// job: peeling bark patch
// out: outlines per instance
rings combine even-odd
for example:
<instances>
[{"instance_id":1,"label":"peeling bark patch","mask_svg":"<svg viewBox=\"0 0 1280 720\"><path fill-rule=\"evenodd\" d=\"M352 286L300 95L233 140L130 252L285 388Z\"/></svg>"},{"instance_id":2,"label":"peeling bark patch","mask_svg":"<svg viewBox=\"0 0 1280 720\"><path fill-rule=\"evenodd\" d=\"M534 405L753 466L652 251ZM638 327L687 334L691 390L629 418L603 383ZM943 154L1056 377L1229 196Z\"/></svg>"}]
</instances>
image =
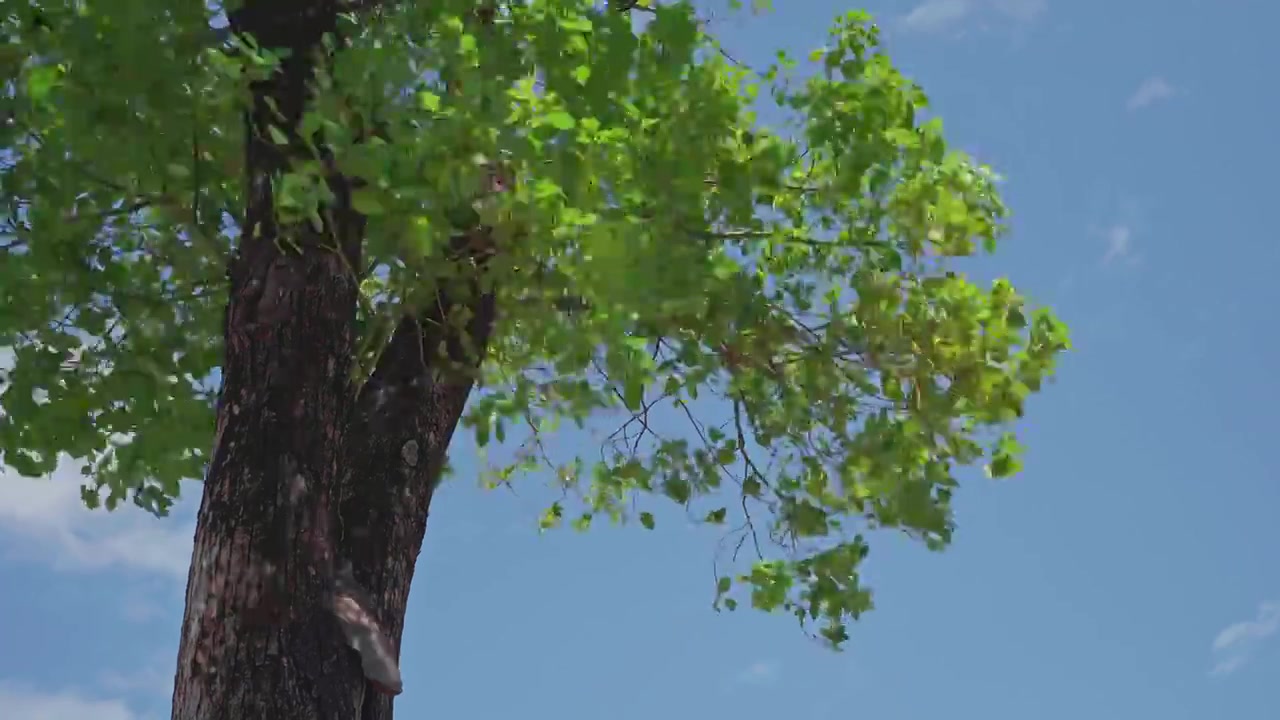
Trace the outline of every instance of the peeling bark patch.
<instances>
[{"instance_id":1,"label":"peeling bark patch","mask_svg":"<svg viewBox=\"0 0 1280 720\"><path fill-rule=\"evenodd\" d=\"M373 402L375 409L380 409L389 402L393 393L391 387L384 385L378 385L373 392Z\"/></svg>"},{"instance_id":2,"label":"peeling bark patch","mask_svg":"<svg viewBox=\"0 0 1280 720\"><path fill-rule=\"evenodd\" d=\"M405 464L412 468L417 466L419 458L419 447L417 441L411 439L404 444L401 449L401 458Z\"/></svg>"},{"instance_id":3,"label":"peeling bark patch","mask_svg":"<svg viewBox=\"0 0 1280 720\"><path fill-rule=\"evenodd\" d=\"M307 485L304 477L300 474L295 474L292 479L289 490L289 500L291 504L295 504L299 502L303 496L307 491Z\"/></svg>"},{"instance_id":4,"label":"peeling bark patch","mask_svg":"<svg viewBox=\"0 0 1280 720\"><path fill-rule=\"evenodd\" d=\"M349 570L340 573L333 599L333 610L348 644L359 654L364 675L380 693L393 696L401 693L403 688L397 657L394 647L374 615L368 598L350 579Z\"/></svg>"},{"instance_id":5,"label":"peeling bark patch","mask_svg":"<svg viewBox=\"0 0 1280 720\"><path fill-rule=\"evenodd\" d=\"M343 560L336 568L328 517L327 498L317 497L312 508L313 514L300 530L304 543L309 549L309 571L313 574L322 573L331 578L330 608L337 619L347 642L359 654L364 675L380 693L397 696L403 689L395 647L378 621L372 600L354 579L349 561ZM308 492L308 484L304 476L296 470L296 462L287 454L282 460L282 470L288 480L288 500L291 506L290 517L294 516ZM416 460L416 443L413 452Z\"/></svg>"}]
</instances>

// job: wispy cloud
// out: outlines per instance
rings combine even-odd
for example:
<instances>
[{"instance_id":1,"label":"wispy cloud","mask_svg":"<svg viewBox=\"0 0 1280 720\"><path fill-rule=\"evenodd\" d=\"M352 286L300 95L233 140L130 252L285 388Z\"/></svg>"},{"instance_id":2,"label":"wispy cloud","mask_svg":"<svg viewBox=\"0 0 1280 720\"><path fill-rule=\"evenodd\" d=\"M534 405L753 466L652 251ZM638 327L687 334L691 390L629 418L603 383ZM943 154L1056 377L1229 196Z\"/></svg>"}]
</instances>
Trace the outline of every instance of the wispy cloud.
<instances>
[{"instance_id":1,"label":"wispy cloud","mask_svg":"<svg viewBox=\"0 0 1280 720\"><path fill-rule=\"evenodd\" d=\"M154 697L170 697L174 686L174 663L171 651L157 652L150 660L136 669L122 671L110 670L99 676L98 685L104 690L133 697L139 695Z\"/></svg>"},{"instance_id":2,"label":"wispy cloud","mask_svg":"<svg viewBox=\"0 0 1280 720\"><path fill-rule=\"evenodd\" d=\"M1048 8L1048 0L989 0L989 4L994 12L1008 19L1024 23L1034 22L1046 13Z\"/></svg>"},{"instance_id":3,"label":"wispy cloud","mask_svg":"<svg viewBox=\"0 0 1280 720\"><path fill-rule=\"evenodd\" d=\"M1048 8L1047 0L924 0L900 18L900 25L910 31L924 33L939 33L958 29L966 22L993 18L1023 24L1028 24L1040 18Z\"/></svg>"},{"instance_id":4,"label":"wispy cloud","mask_svg":"<svg viewBox=\"0 0 1280 720\"><path fill-rule=\"evenodd\" d=\"M780 670L776 662L759 661L752 664L739 673L736 679L739 684L759 685L774 682L777 678Z\"/></svg>"},{"instance_id":5,"label":"wispy cloud","mask_svg":"<svg viewBox=\"0 0 1280 720\"><path fill-rule=\"evenodd\" d=\"M1111 265L1119 261L1130 259L1133 253L1132 240L1132 231L1129 226L1122 224L1115 224L1105 230L1107 246L1101 262L1105 265Z\"/></svg>"},{"instance_id":6,"label":"wispy cloud","mask_svg":"<svg viewBox=\"0 0 1280 720\"><path fill-rule=\"evenodd\" d=\"M189 565L193 533L188 502L167 518L156 518L130 505L111 512L100 509L91 511L85 508L80 497L81 478L74 461L66 457L48 478L23 478L10 469L0 466L0 531L9 539L8 546L21 546L15 554L28 559L33 553L43 553L57 570L74 570L125 567L185 581Z\"/></svg>"},{"instance_id":7,"label":"wispy cloud","mask_svg":"<svg viewBox=\"0 0 1280 720\"><path fill-rule=\"evenodd\" d=\"M129 504L111 512L101 509L90 511L83 504L80 489L84 479L78 469L83 463L63 455L51 475L44 478L26 478L0 463L0 532L11 555L27 559L40 554L58 570L126 567L185 581L189 565L193 534L194 501L180 501L167 518L157 518ZM12 347L0 347L0 391L5 388L5 373L15 364Z\"/></svg>"},{"instance_id":8,"label":"wispy cloud","mask_svg":"<svg viewBox=\"0 0 1280 720\"><path fill-rule=\"evenodd\" d=\"M1158 102L1172 98L1178 93L1177 89L1165 79L1159 76L1155 76L1146 79L1136 88L1127 100L1126 106L1129 111L1135 111L1149 106Z\"/></svg>"},{"instance_id":9,"label":"wispy cloud","mask_svg":"<svg viewBox=\"0 0 1280 720\"><path fill-rule=\"evenodd\" d=\"M969 0L927 0L914 8L902 18L901 23L907 29L919 32L936 32L953 28L973 12L973 3Z\"/></svg>"},{"instance_id":10,"label":"wispy cloud","mask_svg":"<svg viewBox=\"0 0 1280 720\"><path fill-rule=\"evenodd\" d=\"M1212 651L1214 663L1209 675L1218 676L1229 675L1245 665L1265 640L1280 631L1280 602L1263 602L1259 607L1253 619L1232 624L1221 630L1213 640Z\"/></svg>"},{"instance_id":11,"label":"wispy cloud","mask_svg":"<svg viewBox=\"0 0 1280 720\"><path fill-rule=\"evenodd\" d=\"M124 619L130 622L145 625L170 619L171 609L162 600L168 600L171 593L175 596L171 599L180 600L182 585L171 582L172 573L159 575L161 582L144 583L135 581L120 602L119 609Z\"/></svg>"},{"instance_id":12,"label":"wispy cloud","mask_svg":"<svg viewBox=\"0 0 1280 720\"><path fill-rule=\"evenodd\" d=\"M131 711L125 703L119 700L89 699L75 692L44 693L11 684L0 684L0 708L4 709L5 717L20 718L27 720L139 720L140 716Z\"/></svg>"}]
</instances>

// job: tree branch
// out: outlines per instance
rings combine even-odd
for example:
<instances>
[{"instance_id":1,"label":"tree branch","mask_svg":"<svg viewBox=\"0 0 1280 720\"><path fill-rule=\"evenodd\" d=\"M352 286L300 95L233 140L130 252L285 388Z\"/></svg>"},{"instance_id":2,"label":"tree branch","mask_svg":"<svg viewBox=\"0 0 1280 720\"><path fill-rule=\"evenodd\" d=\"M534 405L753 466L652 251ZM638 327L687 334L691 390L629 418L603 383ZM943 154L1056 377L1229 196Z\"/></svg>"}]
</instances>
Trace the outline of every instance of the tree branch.
<instances>
[{"instance_id":1,"label":"tree branch","mask_svg":"<svg viewBox=\"0 0 1280 720\"><path fill-rule=\"evenodd\" d=\"M425 311L402 317L370 376L358 393L354 413L345 432L345 449L338 509L338 556L350 564L349 586L366 589L369 600L343 600L350 614L358 606L390 641L392 647L398 647L408 594L435 487L444 468L448 446L461 415L492 331L495 313L494 293L482 281L492 249L487 228L456 236L442 262L464 265L456 281L439 285ZM386 669L380 676L391 680L390 665L381 658L394 652L379 644L376 632L356 637L370 654L362 653L362 661L378 660L364 669L372 682L393 690L397 687L367 673L370 667ZM374 617L372 607L382 607L382 618Z\"/></svg>"}]
</instances>

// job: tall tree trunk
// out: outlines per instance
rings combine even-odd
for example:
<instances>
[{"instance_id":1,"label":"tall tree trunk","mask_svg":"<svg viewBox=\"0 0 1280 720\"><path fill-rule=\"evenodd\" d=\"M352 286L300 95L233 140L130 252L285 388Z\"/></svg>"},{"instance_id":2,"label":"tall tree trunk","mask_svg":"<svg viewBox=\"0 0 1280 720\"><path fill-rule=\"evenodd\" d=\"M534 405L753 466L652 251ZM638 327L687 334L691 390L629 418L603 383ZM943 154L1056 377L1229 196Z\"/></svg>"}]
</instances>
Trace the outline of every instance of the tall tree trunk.
<instances>
[{"instance_id":1,"label":"tall tree trunk","mask_svg":"<svg viewBox=\"0 0 1280 720\"><path fill-rule=\"evenodd\" d=\"M331 0L248 0L230 16L232 31L253 36L262 48L289 50L277 73L253 87L253 106L246 119L247 202L239 245L229 264L230 292L224 326L226 343L215 445L204 486L188 583L173 702L173 720L386 720L392 716L391 689L370 682L338 619L342 592L356 593L390 639L390 655L397 656L408 592L435 484L472 382L470 372L484 348L493 319L493 297L476 280L484 260L474 255L484 232L458 238L451 261L469 262L475 271L464 286L439 290L431 311L401 322L368 382L357 392L351 381L358 280L351 269L361 267L362 218L350 208L350 182L334 171L328 181L336 199L322 229L276 223L271 180L289 165L292 147L301 147L298 129L325 33L335 32L338 7ZM273 123L294 142L284 146L272 143L266 126ZM467 307L469 319L460 327L448 321L456 305Z\"/></svg>"}]
</instances>

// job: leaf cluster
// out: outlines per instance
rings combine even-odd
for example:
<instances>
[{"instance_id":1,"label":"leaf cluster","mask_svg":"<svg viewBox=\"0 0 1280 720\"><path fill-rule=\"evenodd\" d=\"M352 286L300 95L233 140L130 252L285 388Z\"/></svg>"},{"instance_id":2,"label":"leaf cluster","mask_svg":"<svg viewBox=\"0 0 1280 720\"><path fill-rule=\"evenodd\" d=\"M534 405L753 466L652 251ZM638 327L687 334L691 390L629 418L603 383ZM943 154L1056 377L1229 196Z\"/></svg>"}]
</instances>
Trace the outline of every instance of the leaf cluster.
<instances>
[{"instance_id":1,"label":"leaf cluster","mask_svg":"<svg viewBox=\"0 0 1280 720\"><path fill-rule=\"evenodd\" d=\"M994 250L1007 218L991 171L949 148L922 91L891 64L868 15L854 11L837 19L826 45L801 64L782 55L772 67L752 71L733 60L706 31L689 3L633 4L631 14L583 0L499 2L486 22L476 23L474 2L397 3L345 17L298 133L269 132L274 143L302 143L311 155L274 179L281 220L318 222L328 202L321 151L360 186L353 202L369 218L362 281L360 367L366 373L399 316L418 307L454 274L474 269L440 260L450 238L479 222L495 229L499 251L484 278L500 297L501 318L464 423L482 447L505 443L515 451L489 468L493 483L548 465L566 494L544 517L544 526L634 516L647 528L657 523L650 501L663 496L751 549L717 583L717 603L789 611L835 646L847 639L846 623L872 606L859 572L873 528L892 528L940 549L953 538L952 500L960 467L983 463L994 478L1017 472L1019 447L1009 429L1069 344L1065 327L1049 311L1032 308L1005 279L982 287L954 269L952 259ZM61 453L86 459L87 501L125 499L162 512L184 478L200 476L212 430L211 380L220 360L223 269L237 233L247 83L279 63L279 53L219 35L202 3L107 1L26 6L0 22L11 43L0 59L6 79L0 244L0 344L15 352L0 398L0 453L21 474L47 474ZM621 417L598 458L551 459L542 440L564 420L581 425ZM761 128L752 108L767 97L795 120L792 128Z\"/></svg>"}]
</instances>

